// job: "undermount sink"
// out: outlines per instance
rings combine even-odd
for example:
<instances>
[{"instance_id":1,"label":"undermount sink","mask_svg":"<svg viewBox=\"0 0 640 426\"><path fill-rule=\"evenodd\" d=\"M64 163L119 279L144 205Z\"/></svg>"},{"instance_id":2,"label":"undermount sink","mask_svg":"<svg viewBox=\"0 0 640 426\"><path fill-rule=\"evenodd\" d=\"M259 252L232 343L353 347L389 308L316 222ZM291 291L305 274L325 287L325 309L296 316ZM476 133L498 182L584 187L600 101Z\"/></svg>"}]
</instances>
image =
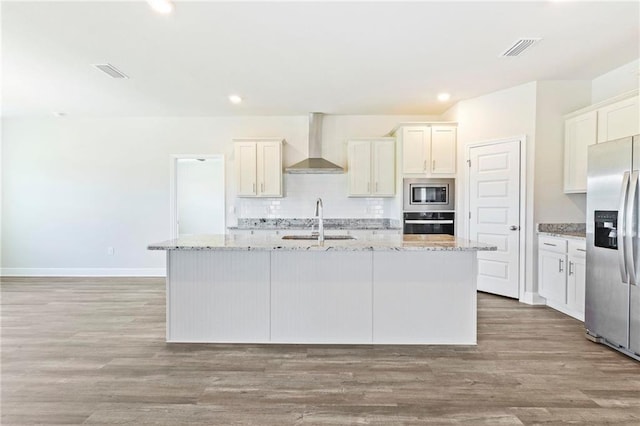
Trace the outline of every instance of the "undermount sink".
<instances>
[{"instance_id":1,"label":"undermount sink","mask_svg":"<svg viewBox=\"0 0 640 426\"><path fill-rule=\"evenodd\" d=\"M282 239L287 240L318 240L318 235L287 235L282 237ZM355 237L348 235L325 235L324 238L326 240L351 240L355 239Z\"/></svg>"}]
</instances>

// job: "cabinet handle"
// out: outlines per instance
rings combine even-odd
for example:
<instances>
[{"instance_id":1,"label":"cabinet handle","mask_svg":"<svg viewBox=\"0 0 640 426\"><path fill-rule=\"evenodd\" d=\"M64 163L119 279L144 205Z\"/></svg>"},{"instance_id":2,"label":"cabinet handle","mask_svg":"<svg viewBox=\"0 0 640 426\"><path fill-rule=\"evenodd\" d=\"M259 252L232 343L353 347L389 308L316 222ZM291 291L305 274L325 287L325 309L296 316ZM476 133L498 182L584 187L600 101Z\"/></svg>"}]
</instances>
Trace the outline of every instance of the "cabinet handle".
<instances>
[{"instance_id":1,"label":"cabinet handle","mask_svg":"<svg viewBox=\"0 0 640 426\"><path fill-rule=\"evenodd\" d=\"M423 169L425 172L427 169L427 162L428 161L424 160Z\"/></svg>"},{"instance_id":2,"label":"cabinet handle","mask_svg":"<svg viewBox=\"0 0 640 426\"><path fill-rule=\"evenodd\" d=\"M376 182L375 185L375 192L378 192L378 182Z\"/></svg>"},{"instance_id":3,"label":"cabinet handle","mask_svg":"<svg viewBox=\"0 0 640 426\"><path fill-rule=\"evenodd\" d=\"M432 163L432 171L435 171L436 165L436 160L433 160Z\"/></svg>"},{"instance_id":4,"label":"cabinet handle","mask_svg":"<svg viewBox=\"0 0 640 426\"><path fill-rule=\"evenodd\" d=\"M576 250L582 252L586 252L586 249L577 248Z\"/></svg>"},{"instance_id":5,"label":"cabinet handle","mask_svg":"<svg viewBox=\"0 0 640 426\"><path fill-rule=\"evenodd\" d=\"M370 192L370 182L368 182L367 185L367 192Z\"/></svg>"},{"instance_id":6,"label":"cabinet handle","mask_svg":"<svg viewBox=\"0 0 640 426\"><path fill-rule=\"evenodd\" d=\"M255 194L256 190L256 185L254 182L252 185L252 192L254 192Z\"/></svg>"},{"instance_id":7,"label":"cabinet handle","mask_svg":"<svg viewBox=\"0 0 640 426\"><path fill-rule=\"evenodd\" d=\"M264 183L261 183L260 188L261 186L261 192L264 192Z\"/></svg>"},{"instance_id":8,"label":"cabinet handle","mask_svg":"<svg viewBox=\"0 0 640 426\"><path fill-rule=\"evenodd\" d=\"M561 259L559 259L559 272L563 272L564 271L563 266L564 261Z\"/></svg>"},{"instance_id":9,"label":"cabinet handle","mask_svg":"<svg viewBox=\"0 0 640 426\"><path fill-rule=\"evenodd\" d=\"M555 247L556 245L557 244L547 243L546 242L542 244L546 245Z\"/></svg>"},{"instance_id":10,"label":"cabinet handle","mask_svg":"<svg viewBox=\"0 0 640 426\"><path fill-rule=\"evenodd\" d=\"M572 268L573 264L573 262L569 261L569 265L568 274L571 275L573 274Z\"/></svg>"}]
</instances>

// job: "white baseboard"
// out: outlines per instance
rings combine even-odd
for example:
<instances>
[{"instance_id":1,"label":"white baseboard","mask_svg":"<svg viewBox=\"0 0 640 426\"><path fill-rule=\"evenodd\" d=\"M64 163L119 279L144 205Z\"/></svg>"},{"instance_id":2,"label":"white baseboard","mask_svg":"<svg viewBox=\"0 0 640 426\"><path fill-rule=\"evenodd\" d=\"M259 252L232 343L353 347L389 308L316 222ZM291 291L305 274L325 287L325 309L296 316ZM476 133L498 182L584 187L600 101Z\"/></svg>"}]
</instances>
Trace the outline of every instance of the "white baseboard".
<instances>
[{"instance_id":1,"label":"white baseboard","mask_svg":"<svg viewBox=\"0 0 640 426\"><path fill-rule=\"evenodd\" d=\"M166 268L0 268L0 276L5 277L166 277Z\"/></svg>"},{"instance_id":2,"label":"white baseboard","mask_svg":"<svg viewBox=\"0 0 640 426\"><path fill-rule=\"evenodd\" d=\"M547 306L548 306L562 313L570 316L580 321L584 322L584 312L579 312L572 309L561 303L555 302L551 300L547 300Z\"/></svg>"},{"instance_id":3,"label":"white baseboard","mask_svg":"<svg viewBox=\"0 0 640 426\"><path fill-rule=\"evenodd\" d=\"M519 300L522 304L523 303L531 305L546 305L546 299L542 297L536 292L525 292L524 296Z\"/></svg>"}]
</instances>

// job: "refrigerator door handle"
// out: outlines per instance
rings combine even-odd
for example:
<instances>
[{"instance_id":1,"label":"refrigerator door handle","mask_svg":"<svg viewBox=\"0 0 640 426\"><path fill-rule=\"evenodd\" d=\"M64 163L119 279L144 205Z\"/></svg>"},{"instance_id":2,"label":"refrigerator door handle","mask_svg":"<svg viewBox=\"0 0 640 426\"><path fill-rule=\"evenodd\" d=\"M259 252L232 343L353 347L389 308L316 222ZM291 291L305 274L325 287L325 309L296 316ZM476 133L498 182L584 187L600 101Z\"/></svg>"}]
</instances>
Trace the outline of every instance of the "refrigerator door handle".
<instances>
[{"instance_id":1,"label":"refrigerator door handle","mask_svg":"<svg viewBox=\"0 0 640 426\"><path fill-rule=\"evenodd\" d=\"M617 244L619 265L622 282L626 284L628 281L628 277L625 256L625 224L626 211L625 211L627 204L629 181L630 181L630 172L624 172L620 198L620 202L617 219L617 227L618 231L617 236Z\"/></svg>"},{"instance_id":2,"label":"refrigerator door handle","mask_svg":"<svg viewBox=\"0 0 640 426\"><path fill-rule=\"evenodd\" d=\"M638 279L635 261L634 245L635 231L636 233L638 228L634 229L637 220L635 213L636 195L638 188L639 171L634 171L630 180L625 217L626 221L625 240L625 257L629 278L629 284L638 285Z\"/></svg>"}]
</instances>

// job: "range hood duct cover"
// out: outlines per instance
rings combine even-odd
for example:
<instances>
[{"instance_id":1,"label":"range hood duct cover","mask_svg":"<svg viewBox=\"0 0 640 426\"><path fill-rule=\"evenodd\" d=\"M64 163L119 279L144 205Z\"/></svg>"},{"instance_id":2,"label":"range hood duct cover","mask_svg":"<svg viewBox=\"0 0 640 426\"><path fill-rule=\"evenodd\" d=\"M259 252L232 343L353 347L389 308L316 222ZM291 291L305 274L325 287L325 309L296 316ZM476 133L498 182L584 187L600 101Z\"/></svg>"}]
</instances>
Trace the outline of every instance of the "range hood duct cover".
<instances>
[{"instance_id":1,"label":"range hood duct cover","mask_svg":"<svg viewBox=\"0 0 640 426\"><path fill-rule=\"evenodd\" d=\"M309 158L301 161L285 169L286 173L295 174L345 173L343 168L323 158L322 157L322 131L323 113L309 113L309 137L308 141L309 147Z\"/></svg>"}]
</instances>

